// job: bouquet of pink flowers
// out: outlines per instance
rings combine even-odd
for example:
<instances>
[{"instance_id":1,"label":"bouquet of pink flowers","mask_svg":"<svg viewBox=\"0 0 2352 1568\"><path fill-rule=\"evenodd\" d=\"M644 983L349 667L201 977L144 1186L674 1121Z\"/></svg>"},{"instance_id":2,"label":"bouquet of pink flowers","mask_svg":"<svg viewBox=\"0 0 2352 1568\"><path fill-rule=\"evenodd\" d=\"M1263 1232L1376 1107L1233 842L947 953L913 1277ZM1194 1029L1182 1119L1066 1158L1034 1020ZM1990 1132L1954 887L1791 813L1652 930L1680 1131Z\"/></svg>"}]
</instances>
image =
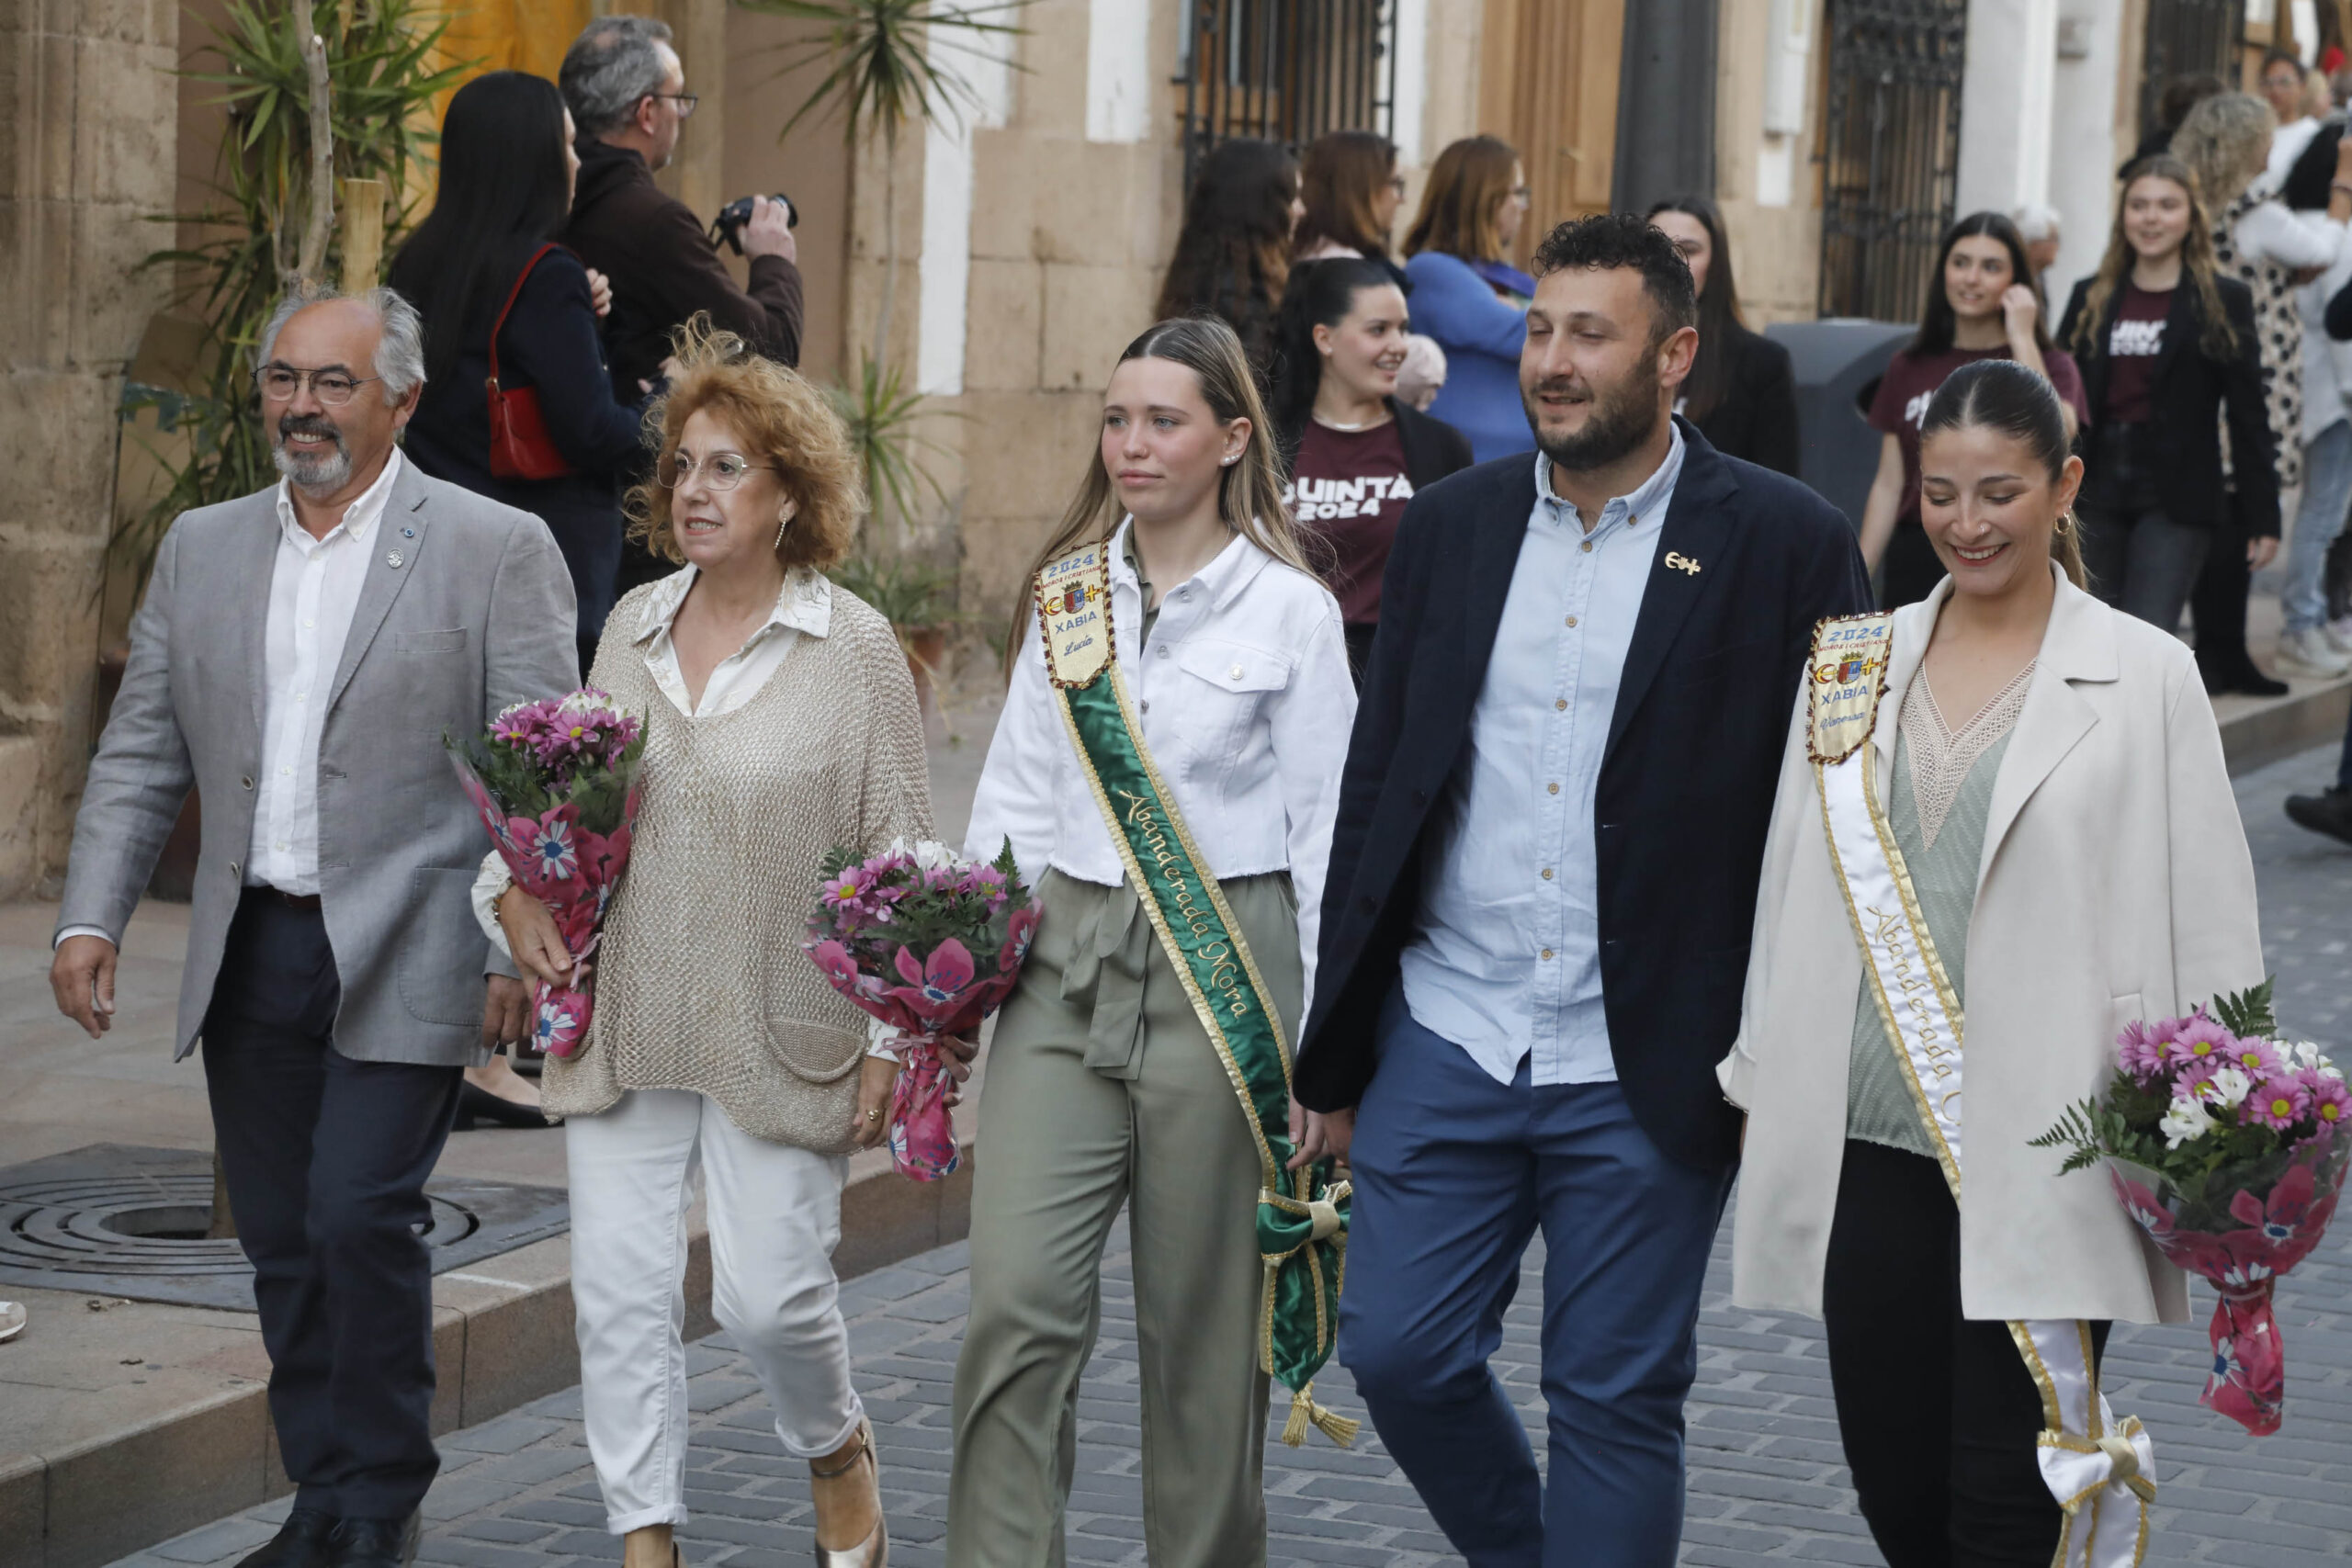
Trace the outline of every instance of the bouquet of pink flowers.
<instances>
[{"instance_id":1,"label":"bouquet of pink flowers","mask_svg":"<svg viewBox=\"0 0 2352 1568\"><path fill-rule=\"evenodd\" d=\"M901 1064L890 1108L888 1137L896 1170L916 1180L940 1179L958 1168L960 1156L945 1097L951 1080L941 1059L941 1037L971 1032L1011 994L1038 919L1017 874L1009 840L994 863L962 860L944 844L925 840L910 846L902 840L869 858L838 848L821 863L824 880L803 946L831 984L861 1010L901 1033Z\"/></svg>"},{"instance_id":2,"label":"bouquet of pink flowers","mask_svg":"<svg viewBox=\"0 0 2352 1568\"><path fill-rule=\"evenodd\" d=\"M484 736L445 740L463 786L516 883L548 908L574 960L587 959L599 944L604 917L629 854L639 800L636 781L643 748L642 721L615 709L605 692L584 687L565 695L511 706L499 715ZM579 1049L593 1013L593 995L579 987L552 987L541 982L534 989L533 1038L548 1055L568 1058Z\"/></svg>"},{"instance_id":3,"label":"bouquet of pink flowers","mask_svg":"<svg viewBox=\"0 0 2352 1568\"><path fill-rule=\"evenodd\" d=\"M2215 1359L2201 1401L2259 1436L2279 1429L2284 1396L2283 1350L2271 1303L2275 1281L2315 1249L2334 1213L2352 1148L2352 1090L2315 1044L2279 1041L2267 982L2252 991L2223 998L2185 1018L2132 1024L2119 1036L2120 1065L2104 1095L2077 1107L2032 1146L2072 1146L2065 1172L2104 1162L2118 1197L2167 1259L2212 1283L2221 1297L2208 1331Z\"/></svg>"}]
</instances>

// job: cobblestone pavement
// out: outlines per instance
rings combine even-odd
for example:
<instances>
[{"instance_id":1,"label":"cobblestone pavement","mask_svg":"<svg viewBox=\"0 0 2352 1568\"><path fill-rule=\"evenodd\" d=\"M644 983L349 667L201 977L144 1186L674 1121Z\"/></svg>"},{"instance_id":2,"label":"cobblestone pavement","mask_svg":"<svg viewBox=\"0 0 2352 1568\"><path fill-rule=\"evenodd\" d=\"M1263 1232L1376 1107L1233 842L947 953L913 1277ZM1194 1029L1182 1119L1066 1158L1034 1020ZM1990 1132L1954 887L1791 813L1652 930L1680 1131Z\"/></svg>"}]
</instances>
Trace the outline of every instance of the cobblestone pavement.
<instances>
[{"instance_id":1,"label":"cobblestone pavement","mask_svg":"<svg viewBox=\"0 0 2352 1568\"><path fill-rule=\"evenodd\" d=\"M2292 1381L2285 1431L2258 1443L2194 1403L2208 1357L2202 1325L2118 1330L2108 1359L2115 1407L2143 1416L2158 1442L2163 1492L2154 1561L2285 1568L2352 1559L2352 1224L2285 1282L2278 1303ZM1690 1404L1690 1479L1686 1564L1879 1563L1847 1489L1817 1325L1728 1305L1727 1227L1708 1284L1700 1381ZM842 1289L862 1391L877 1426L897 1564L920 1568L941 1562L952 1366L966 1305L965 1249L959 1244L849 1282ZM576 1389L444 1440L445 1472L424 1506L430 1528L421 1561L466 1568L540 1568L617 1560L582 1444ZM2352 853L2297 830L2278 814L2280 797L2326 782L2333 752L2314 752L2241 780L2238 792L2262 880L2267 938L2289 1027L2337 1046L2352 1043ZM690 1563L772 1568L810 1561L808 1488L801 1467L784 1461L745 1364L718 1337L691 1348L695 1446L686 1484L694 1519L680 1534ZM1267 1447L1272 1562L1406 1568L1457 1562L1368 1427L1355 1450ZM1142 1565L1132 1297L1122 1232L1106 1264L1102 1341L1084 1384L1069 1553L1074 1562ZM269 1535L283 1502L219 1522L126 1561L141 1568L226 1564ZM1529 1260L1498 1367L1542 1446L1536 1345L1541 1248ZM1348 1414L1363 1414L1343 1374L1328 1372L1317 1392Z\"/></svg>"}]
</instances>

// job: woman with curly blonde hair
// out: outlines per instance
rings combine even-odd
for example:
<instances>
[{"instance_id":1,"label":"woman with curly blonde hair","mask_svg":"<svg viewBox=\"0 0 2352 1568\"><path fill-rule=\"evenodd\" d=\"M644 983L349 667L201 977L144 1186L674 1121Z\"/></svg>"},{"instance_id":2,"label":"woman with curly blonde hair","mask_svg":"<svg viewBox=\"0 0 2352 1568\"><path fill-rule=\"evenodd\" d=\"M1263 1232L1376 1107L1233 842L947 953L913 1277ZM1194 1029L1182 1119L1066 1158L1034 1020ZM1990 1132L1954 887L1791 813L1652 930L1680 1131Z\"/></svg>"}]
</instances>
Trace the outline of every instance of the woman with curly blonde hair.
<instances>
[{"instance_id":1,"label":"woman with curly blonde hair","mask_svg":"<svg viewBox=\"0 0 2352 1568\"><path fill-rule=\"evenodd\" d=\"M682 570L624 596L608 619L591 679L647 727L634 848L594 962L598 1007L580 1053L546 1063L544 1102L567 1119L576 1312L587 1439L626 1568L671 1568L683 1501L689 1408L681 1334L692 1176L699 1164L707 1195L715 1314L758 1371L786 1452L810 1464L818 1559L827 1568L876 1568L888 1551L871 1427L854 1386L832 1265L848 1153L878 1142L897 1064L869 1050L869 1029L800 953L799 941L821 858L836 845L863 853L933 833L926 760L908 662L884 617L822 575L848 552L865 502L849 434L811 385L696 318L677 344L682 368L659 412L655 479L628 500L635 534ZM505 881L493 855L476 891L483 925L532 977L566 984L591 967L572 960L543 904Z\"/></svg>"}]
</instances>

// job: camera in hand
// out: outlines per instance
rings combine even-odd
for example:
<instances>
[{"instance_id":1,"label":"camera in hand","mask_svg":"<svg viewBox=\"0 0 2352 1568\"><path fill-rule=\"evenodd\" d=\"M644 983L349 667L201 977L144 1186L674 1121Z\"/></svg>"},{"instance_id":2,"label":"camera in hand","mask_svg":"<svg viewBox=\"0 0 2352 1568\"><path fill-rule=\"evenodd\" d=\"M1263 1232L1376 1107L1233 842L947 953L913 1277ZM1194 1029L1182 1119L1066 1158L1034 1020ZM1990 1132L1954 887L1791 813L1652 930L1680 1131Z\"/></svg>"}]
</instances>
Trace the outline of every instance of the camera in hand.
<instances>
[{"instance_id":1,"label":"camera in hand","mask_svg":"<svg viewBox=\"0 0 2352 1568\"><path fill-rule=\"evenodd\" d=\"M741 232L752 218L755 197L746 197L731 202L718 213L712 226L710 237L715 245L723 241L736 254L742 255ZM798 218L797 209L787 196L777 194L769 198L783 205L787 213L787 228L797 228Z\"/></svg>"}]
</instances>

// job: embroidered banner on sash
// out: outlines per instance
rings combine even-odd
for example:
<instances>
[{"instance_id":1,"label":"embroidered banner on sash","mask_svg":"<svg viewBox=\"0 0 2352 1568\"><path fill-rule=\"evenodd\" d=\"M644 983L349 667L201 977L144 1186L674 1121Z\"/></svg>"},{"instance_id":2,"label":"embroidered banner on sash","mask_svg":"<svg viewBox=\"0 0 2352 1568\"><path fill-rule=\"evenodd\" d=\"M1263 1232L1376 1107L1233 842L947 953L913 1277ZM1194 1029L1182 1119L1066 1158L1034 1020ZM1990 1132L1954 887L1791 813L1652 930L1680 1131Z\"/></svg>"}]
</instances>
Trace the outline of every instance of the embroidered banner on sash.
<instances>
[{"instance_id":1,"label":"embroidered banner on sash","mask_svg":"<svg viewBox=\"0 0 2352 1568\"><path fill-rule=\"evenodd\" d=\"M1964 1020L1962 1006L1941 964L1892 828L1879 800L1873 736L1893 646L1893 615L1826 619L1817 626L1807 671L1810 756L1815 767L1830 851L1861 953L1868 987L1957 1205L1962 1190ZM2066 1517L2052 1568L2137 1568L2148 1540L2147 1504L2155 1496L2153 1445L2136 1417L2115 1418L2098 1385L2088 1325L2078 1320L2019 1320L2007 1325L2041 1396L2045 1425L2037 1452L2043 1480Z\"/></svg>"},{"instance_id":2,"label":"embroidered banner on sash","mask_svg":"<svg viewBox=\"0 0 2352 1568\"><path fill-rule=\"evenodd\" d=\"M1290 1066L1283 1032L1249 946L1218 883L1204 863L1146 747L1114 651L1106 542L1066 553L1038 571L1034 589L1048 671L1062 716L1123 865L1236 1091L1261 1162L1261 1190L1254 1223L1264 1267L1261 1314L1261 1366L1294 1393L1283 1438L1297 1446L1310 1424L1345 1446L1360 1425L1316 1405L1310 1386L1333 1348L1342 1277L1350 1185L1330 1181L1329 1161L1289 1173Z\"/></svg>"}]
</instances>

